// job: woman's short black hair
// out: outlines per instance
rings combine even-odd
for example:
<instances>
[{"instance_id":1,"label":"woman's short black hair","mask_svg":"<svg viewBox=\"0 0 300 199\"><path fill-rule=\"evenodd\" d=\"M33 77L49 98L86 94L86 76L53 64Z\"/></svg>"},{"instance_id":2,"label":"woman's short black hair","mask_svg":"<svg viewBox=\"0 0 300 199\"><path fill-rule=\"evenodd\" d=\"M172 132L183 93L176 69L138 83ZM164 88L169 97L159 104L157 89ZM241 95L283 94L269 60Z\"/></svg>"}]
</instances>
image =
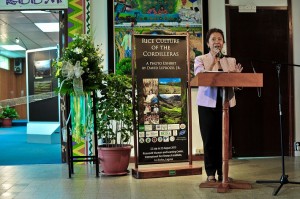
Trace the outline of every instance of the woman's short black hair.
<instances>
[{"instance_id":1,"label":"woman's short black hair","mask_svg":"<svg viewBox=\"0 0 300 199\"><path fill-rule=\"evenodd\" d=\"M221 34L224 42L225 44L225 41L224 34L222 30L217 28L213 28L209 30L208 31L206 35L206 43L210 42L209 41L209 39L212 33L216 33L216 32Z\"/></svg>"}]
</instances>

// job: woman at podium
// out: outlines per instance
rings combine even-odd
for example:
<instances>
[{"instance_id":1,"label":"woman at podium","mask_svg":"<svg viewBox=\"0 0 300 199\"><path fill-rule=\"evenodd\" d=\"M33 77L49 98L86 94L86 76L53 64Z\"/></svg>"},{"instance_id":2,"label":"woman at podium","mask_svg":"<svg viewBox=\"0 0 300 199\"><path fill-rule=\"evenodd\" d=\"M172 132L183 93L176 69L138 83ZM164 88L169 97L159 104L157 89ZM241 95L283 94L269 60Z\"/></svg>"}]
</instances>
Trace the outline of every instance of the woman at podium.
<instances>
[{"instance_id":1,"label":"woman at podium","mask_svg":"<svg viewBox=\"0 0 300 199\"><path fill-rule=\"evenodd\" d=\"M199 86L198 90L197 99L199 122L204 149L204 164L208 182L222 181L223 177L222 166L222 88ZM196 75L201 72L241 72L242 68L240 64L236 64L236 58L225 57L222 53L224 42L225 44L223 31L216 28L208 30L205 40L210 51L206 54L195 57L194 74ZM229 104L232 108L236 103L234 95L234 88L228 90ZM218 179L214 178L217 173Z\"/></svg>"}]
</instances>

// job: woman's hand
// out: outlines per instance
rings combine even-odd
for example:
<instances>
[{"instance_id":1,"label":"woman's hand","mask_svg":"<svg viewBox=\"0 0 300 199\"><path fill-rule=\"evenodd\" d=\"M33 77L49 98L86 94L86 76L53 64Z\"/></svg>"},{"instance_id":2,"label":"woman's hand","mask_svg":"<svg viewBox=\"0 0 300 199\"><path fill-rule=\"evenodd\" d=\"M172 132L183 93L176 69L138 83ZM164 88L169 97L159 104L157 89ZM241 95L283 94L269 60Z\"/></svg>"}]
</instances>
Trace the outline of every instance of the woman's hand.
<instances>
[{"instance_id":1,"label":"woman's hand","mask_svg":"<svg viewBox=\"0 0 300 199\"><path fill-rule=\"evenodd\" d=\"M215 47L211 49L211 54L214 56L212 57L217 57L217 54L221 52L220 51L219 47Z\"/></svg>"},{"instance_id":2,"label":"woman's hand","mask_svg":"<svg viewBox=\"0 0 300 199\"><path fill-rule=\"evenodd\" d=\"M239 62L235 67L235 72L240 72L244 69L243 68Z\"/></svg>"}]
</instances>

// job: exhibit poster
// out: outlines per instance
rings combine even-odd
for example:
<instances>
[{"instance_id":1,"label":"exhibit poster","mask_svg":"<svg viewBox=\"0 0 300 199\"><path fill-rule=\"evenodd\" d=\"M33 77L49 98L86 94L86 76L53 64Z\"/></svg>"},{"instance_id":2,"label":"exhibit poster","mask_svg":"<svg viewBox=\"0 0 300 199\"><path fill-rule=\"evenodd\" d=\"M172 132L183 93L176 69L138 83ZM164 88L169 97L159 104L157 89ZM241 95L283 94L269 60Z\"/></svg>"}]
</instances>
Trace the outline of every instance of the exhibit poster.
<instances>
[{"instance_id":1,"label":"exhibit poster","mask_svg":"<svg viewBox=\"0 0 300 199\"><path fill-rule=\"evenodd\" d=\"M137 135L138 145L138 160L140 164L185 161L188 159L188 145L187 110L187 36L161 35L134 35L136 66L137 96L138 116L138 131Z\"/></svg>"}]
</instances>

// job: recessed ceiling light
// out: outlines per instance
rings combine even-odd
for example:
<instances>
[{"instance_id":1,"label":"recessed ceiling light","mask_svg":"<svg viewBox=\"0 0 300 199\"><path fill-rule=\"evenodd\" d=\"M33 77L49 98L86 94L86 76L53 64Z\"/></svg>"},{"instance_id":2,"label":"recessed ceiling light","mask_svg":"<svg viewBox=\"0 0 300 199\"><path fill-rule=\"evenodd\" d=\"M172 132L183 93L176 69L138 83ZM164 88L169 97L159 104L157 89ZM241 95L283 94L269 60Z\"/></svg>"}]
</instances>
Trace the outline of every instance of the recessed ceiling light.
<instances>
[{"instance_id":1,"label":"recessed ceiling light","mask_svg":"<svg viewBox=\"0 0 300 199\"><path fill-rule=\"evenodd\" d=\"M6 50L15 51L20 51L18 50L23 51L27 50L23 47L19 45L0 45L0 47L6 49Z\"/></svg>"},{"instance_id":2,"label":"recessed ceiling light","mask_svg":"<svg viewBox=\"0 0 300 199\"><path fill-rule=\"evenodd\" d=\"M38 28L44 32L59 32L59 23L35 23L35 24Z\"/></svg>"},{"instance_id":3,"label":"recessed ceiling light","mask_svg":"<svg viewBox=\"0 0 300 199\"><path fill-rule=\"evenodd\" d=\"M46 13L44 14L51 13L47 11L35 10L27 10L25 11L19 11L22 13L31 13L29 14L34 13Z\"/></svg>"}]
</instances>

